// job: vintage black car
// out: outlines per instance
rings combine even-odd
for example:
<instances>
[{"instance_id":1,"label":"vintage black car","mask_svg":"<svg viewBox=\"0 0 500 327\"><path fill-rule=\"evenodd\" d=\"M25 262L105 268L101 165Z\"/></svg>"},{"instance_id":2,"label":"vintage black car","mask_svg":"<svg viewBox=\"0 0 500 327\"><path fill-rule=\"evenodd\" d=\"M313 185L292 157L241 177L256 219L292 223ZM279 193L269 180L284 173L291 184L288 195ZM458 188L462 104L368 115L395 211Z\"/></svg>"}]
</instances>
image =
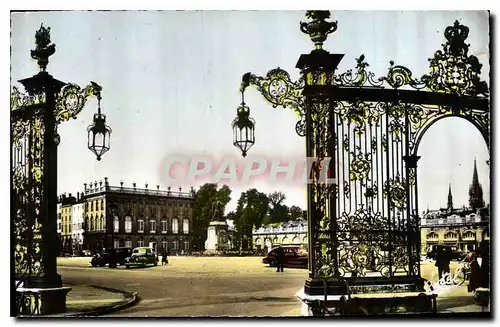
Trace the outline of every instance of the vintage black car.
<instances>
[{"instance_id":1,"label":"vintage black car","mask_svg":"<svg viewBox=\"0 0 500 327\"><path fill-rule=\"evenodd\" d=\"M452 247L448 246L448 248L450 252L451 260L461 261L466 257L466 253L457 249L456 247ZM436 260L437 258L438 249L441 247L441 249L445 247L446 246L435 246L431 251L427 252L426 257L433 260Z\"/></svg>"},{"instance_id":2,"label":"vintage black car","mask_svg":"<svg viewBox=\"0 0 500 327\"><path fill-rule=\"evenodd\" d=\"M96 254L92 259L90 263L94 267L103 267L107 265L110 267L116 267L117 265L121 265L125 264L125 259L132 255L132 249L127 247L119 248L109 249L104 252Z\"/></svg>"},{"instance_id":3,"label":"vintage black car","mask_svg":"<svg viewBox=\"0 0 500 327\"><path fill-rule=\"evenodd\" d=\"M146 247L136 247L133 251L131 256L125 259L125 266L127 269L134 265L136 266L140 266L144 267L148 265L152 265L156 266L158 263L158 258L155 252L152 248Z\"/></svg>"},{"instance_id":4,"label":"vintage black car","mask_svg":"<svg viewBox=\"0 0 500 327\"><path fill-rule=\"evenodd\" d=\"M308 268L308 253L299 246L282 246L285 254L285 258L284 265L285 267L296 268ZM269 264L269 266L273 267L277 265L277 247L268 253L267 256L263 258L262 262L265 264Z\"/></svg>"}]
</instances>

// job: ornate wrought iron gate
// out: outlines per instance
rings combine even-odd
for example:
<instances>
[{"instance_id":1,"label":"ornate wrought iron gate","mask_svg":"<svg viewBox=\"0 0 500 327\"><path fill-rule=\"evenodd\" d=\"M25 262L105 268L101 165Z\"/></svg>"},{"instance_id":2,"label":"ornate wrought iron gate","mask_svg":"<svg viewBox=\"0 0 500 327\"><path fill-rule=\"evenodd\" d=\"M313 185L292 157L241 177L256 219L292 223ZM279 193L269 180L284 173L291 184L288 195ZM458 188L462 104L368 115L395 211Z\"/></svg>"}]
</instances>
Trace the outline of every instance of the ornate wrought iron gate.
<instances>
[{"instance_id":1,"label":"ornate wrought iron gate","mask_svg":"<svg viewBox=\"0 0 500 327\"><path fill-rule=\"evenodd\" d=\"M305 294L318 295L324 292L323 280L328 280L328 294L342 294L345 288L341 279L348 281L352 292L411 291L423 290L423 282L420 277L420 242L417 176L418 146L427 128L440 119L451 116L464 118L478 128L489 147L490 132L489 123L490 110L487 84L480 80L481 65L476 57L468 54L467 36L470 30L457 21L444 30L445 42L429 61L429 72L419 79L413 77L410 69L390 62L388 75L378 78L367 70L368 64L362 54L357 60L356 68L340 74L334 74L343 54L331 54L321 47L328 35L337 29L337 22L325 21L331 16L328 11L310 11L305 15L313 21L300 24L301 31L310 36L316 47L310 54L302 55L297 64L302 76L297 82L292 82L288 73L279 68L269 71L265 78L248 73L243 76L241 92L252 83L272 105L292 108L300 118L296 128L298 134L306 137L306 156L317 158L311 174L313 182L308 184L309 263L310 277L305 286ZM336 179L336 184L326 184L320 175L328 166L328 177ZM249 110L244 101L240 107Z\"/></svg>"},{"instance_id":2,"label":"ornate wrought iron gate","mask_svg":"<svg viewBox=\"0 0 500 327\"><path fill-rule=\"evenodd\" d=\"M12 287L16 300L12 310L12 315L33 315L51 313L58 310L57 305L64 302L67 290L57 291L62 285L60 277L57 273L56 259L59 251L59 243L57 237L57 148L60 139L57 130L57 124L75 117L83 108L89 96L94 95L100 98L101 87L94 83L82 89L77 85L64 83L53 78L46 70L49 56L55 52L55 46L50 43L50 30L43 27L36 34L36 50L32 50L31 56L37 60L41 70L37 75L20 81L26 89L27 94L20 92L16 86L11 93L11 168L12 172L11 187L11 225L14 239L12 252L15 276Z\"/></svg>"}]
</instances>

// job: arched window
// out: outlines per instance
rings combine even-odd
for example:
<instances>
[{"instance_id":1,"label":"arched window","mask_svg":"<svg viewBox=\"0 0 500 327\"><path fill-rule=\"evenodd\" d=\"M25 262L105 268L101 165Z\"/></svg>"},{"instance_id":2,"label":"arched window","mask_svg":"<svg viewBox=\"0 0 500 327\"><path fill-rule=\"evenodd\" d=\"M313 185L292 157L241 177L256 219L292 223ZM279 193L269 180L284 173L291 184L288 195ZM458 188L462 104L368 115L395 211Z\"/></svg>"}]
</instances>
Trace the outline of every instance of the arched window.
<instances>
[{"instance_id":1,"label":"arched window","mask_svg":"<svg viewBox=\"0 0 500 327\"><path fill-rule=\"evenodd\" d=\"M256 238L255 243L256 246L261 246L261 239L260 238Z\"/></svg>"},{"instance_id":2,"label":"arched window","mask_svg":"<svg viewBox=\"0 0 500 327\"><path fill-rule=\"evenodd\" d=\"M300 240L298 236L296 236L292 239L292 243L295 244L300 244Z\"/></svg>"},{"instance_id":3,"label":"arched window","mask_svg":"<svg viewBox=\"0 0 500 327\"><path fill-rule=\"evenodd\" d=\"M114 232L117 233L119 232L119 218L120 217L116 216L115 215L113 224L114 228Z\"/></svg>"},{"instance_id":4,"label":"arched window","mask_svg":"<svg viewBox=\"0 0 500 327\"><path fill-rule=\"evenodd\" d=\"M278 244L279 244L279 241L277 237L276 236L273 240L273 245Z\"/></svg>"},{"instance_id":5,"label":"arched window","mask_svg":"<svg viewBox=\"0 0 500 327\"><path fill-rule=\"evenodd\" d=\"M125 219L125 232L127 233L131 233L132 231L132 218L130 216L126 216Z\"/></svg>"},{"instance_id":6,"label":"arched window","mask_svg":"<svg viewBox=\"0 0 500 327\"><path fill-rule=\"evenodd\" d=\"M469 230L470 231L466 231L463 236L464 239L475 239L475 233Z\"/></svg>"},{"instance_id":7,"label":"arched window","mask_svg":"<svg viewBox=\"0 0 500 327\"><path fill-rule=\"evenodd\" d=\"M289 243L289 239L285 236L285 238L284 236L281 243L284 244L288 244Z\"/></svg>"},{"instance_id":8,"label":"arched window","mask_svg":"<svg viewBox=\"0 0 500 327\"><path fill-rule=\"evenodd\" d=\"M444 236L444 239L447 240L452 240L457 239L457 234L455 232L451 231L447 232Z\"/></svg>"},{"instance_id":9,"label":"arched window","mask_svg":"<svg viewBox=\"0 0 500 327\"><path fill-rule=\"evenodd\" d=\"M436 233L432 232L428 234L427 233L426 239L432 241L437 241L438 239L438 235Z\"/></svg>"},{"instance_id":10,"label":"arched window","mask_svg":"<svg viewBox=\"0 0 500 327\"><path fill-rule=\"evenodd\" d=\"M189 220L187 219L183 219L183 232L184 234L188 234L189 232Z\"/></svg>"},{"instance_id":11,"label":"arched window","mask_svg":"<svg viewBox=\"0 0 500 327\"><path fill-rule=\"evenodd\" d=\"M176 234L178 233L178 219L176 218L175 217L172 221L172 231L175 235Z\"/></svg>"}]
</instances>

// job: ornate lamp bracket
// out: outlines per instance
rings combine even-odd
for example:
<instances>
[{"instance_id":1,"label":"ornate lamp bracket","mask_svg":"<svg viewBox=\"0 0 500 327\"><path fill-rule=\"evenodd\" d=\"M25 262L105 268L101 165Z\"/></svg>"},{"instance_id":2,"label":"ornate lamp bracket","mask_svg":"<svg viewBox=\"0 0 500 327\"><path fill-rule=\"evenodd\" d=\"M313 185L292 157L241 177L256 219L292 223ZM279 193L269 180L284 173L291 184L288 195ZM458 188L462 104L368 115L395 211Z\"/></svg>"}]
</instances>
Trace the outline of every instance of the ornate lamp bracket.
<instances>
[{"instance_id":1,"label":"ornate lamp bracket","mask_svg":"<svg viewBox=\"0 0 500 327\"><path fill-rule=\"evenodd\" d=\"M264 98L268 102L275 108L279 106L292 109L296 113L300 120L297 124L297 133L301 136L305 136L305 131L298 127L305 126L304 101L302 94L305 84L303 78L301 78L297 81L292 81L288 72L278 67L267 72L266 77L263 77L255 75L249 72L243 75L240 90L243 95L247 87L251 85L254 85Z\"/></svg>"}]
</instances>

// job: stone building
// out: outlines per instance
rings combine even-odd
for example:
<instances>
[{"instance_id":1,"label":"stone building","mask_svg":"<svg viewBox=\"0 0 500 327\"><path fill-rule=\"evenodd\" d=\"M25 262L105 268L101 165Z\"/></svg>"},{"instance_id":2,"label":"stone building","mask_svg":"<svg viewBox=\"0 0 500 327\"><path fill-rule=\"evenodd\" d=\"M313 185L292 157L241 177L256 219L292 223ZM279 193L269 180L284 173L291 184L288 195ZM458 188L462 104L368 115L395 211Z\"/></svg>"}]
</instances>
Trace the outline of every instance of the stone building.
<instances>
[{"instance_id":1,"label":"stone building","mask_svg":"<svg viewBox=\"0 0 500 327\"><path fill-rule=\"evenodd\" d=\"M103 182L84 184L85 219L84 224L84 247L94 252L101 251L106 248L115 247L129 247L148 246L153 248L160 253L165 250L170 254L190 253L192 216L192 208L194 200L194 191L191 187L191 192L183 192L180 187L178 192L167 190L160 190L158 185L153 189L149 189L147 182L144 188L137 188L134 182L132 188L123 186L123 182L120 182L120 186L110 186L106 177Z\"/></svg>"},{"instance_id":2,"label":"stone building","mask_svg":"<svg viewBox=\"0 0 500 327\"><path fill-rule=\"evenodd\" d=\"M60 248L61 252L68 254L73 253L73 248L72 225L73 214L72 206L76 204L80 200L73 196L70 192L69 195L64 194L59 197L58 201L60 205L58 208L61 211L57 214L60 215Z\"/></svg>"},{"instance_id":3,"label":"stone building","mask_svg":"<svg viewBox=\"0 0 500 327\"><path fill-rule=\"evenodd\" d=\"M456 250L468 252L478 248L481 241L489 239L490 206L484 206L482 187L479 183L476 162L474 162L474 167L472 183L469 188L469 207L454 208L451 186L449 186L447 208L442 208L438 210L428 210L423 213L423 217L421 221L421 253L424 255L436 245L447 245Z\"/></svg>"},{"instance_id":4,"label":"stone building","mask_svg":"<svg viewBox=\"0 0 500 327\"><path fill-rule=\"evenodd\" d=\"M83 249L84 220L85 210L85 204L80 198L79 192L77 195L77 202L72 205L72 218L71 222L72 226L71 228L72 234L72 239L73 253L79 254Z\"/></svg>"},{"instance_id":5,"label":"stone building","mask_svg":"<svg viewBox=\"0 0 500 327\"><path fill-rule=\"evenodd\" d=\"M258 251L266 253L276 246L281 245L298 245L307 248L307 221L299 220L297 221L291 221L275 226L263 226L252 231L253 248Z\"/></svg>"}]
</instances>

